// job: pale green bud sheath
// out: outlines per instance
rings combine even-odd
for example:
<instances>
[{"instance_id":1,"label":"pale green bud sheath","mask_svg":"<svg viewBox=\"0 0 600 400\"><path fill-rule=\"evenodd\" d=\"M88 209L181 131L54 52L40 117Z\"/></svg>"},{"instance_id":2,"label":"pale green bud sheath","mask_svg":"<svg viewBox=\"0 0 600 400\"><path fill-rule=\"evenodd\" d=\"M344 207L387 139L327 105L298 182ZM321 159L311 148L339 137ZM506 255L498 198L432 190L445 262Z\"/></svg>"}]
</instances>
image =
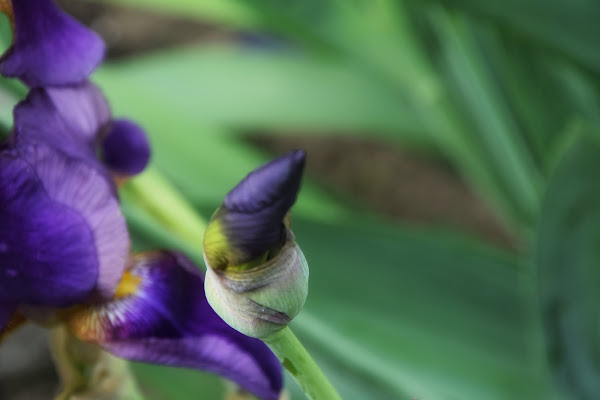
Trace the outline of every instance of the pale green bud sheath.
<instances>
[{"instance_id":1,"label":"pale green bud sheath","mask_svg":"<svg viewBox=\"0 0 600 400\"><path fill-rule=\"evenodd\" d=\"M208 268L205 279L205 289L208 302L218 315L233 328L249 336L261 339L267 344L297 381L310 399L336 400L340 397L288 327L289 322L301 311L308 293L308 265L290 227L289 212L296 199L300 187L305 161L305 151L295 150L260 167L252 172L227 194L223 203L213 215L207 227L204 239L204 257Z\"/></svg>"}]
</instances>

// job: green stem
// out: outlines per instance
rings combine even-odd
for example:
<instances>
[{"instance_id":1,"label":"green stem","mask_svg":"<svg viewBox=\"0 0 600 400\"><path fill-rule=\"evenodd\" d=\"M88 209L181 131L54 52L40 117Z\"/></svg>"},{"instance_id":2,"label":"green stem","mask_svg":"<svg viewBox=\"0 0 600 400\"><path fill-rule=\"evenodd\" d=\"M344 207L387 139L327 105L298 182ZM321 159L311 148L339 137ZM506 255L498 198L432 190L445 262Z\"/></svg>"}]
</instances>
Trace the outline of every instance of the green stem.
<instances>
[{"instance_id":1,"label":"green stem","mask_svg":"<svg viewBox=\"0 0 600 400\"><path fill-rule=\"evenodd\" d=\"M61 391L54 400L83 400L87 399L104 400L140 400L144 399L129 368L128 362L104 351L99 347L91 343L82 342L69 333L66 327L61 325L53 328L50 333L50 347L62 385Z\"/></svg>"},{"instance_id":2,"label":"green stem","mask_svg":"<svg viewBox=\"0 0 600 400\"><path fill-rule=\"evenodd\" d=\"M288 326L263 341L271 348L271 349L280 360L282 364L295 379L309 399L314 400L336 400L341 398L335 389L331 384Z\"/></svg>"},{"instance_id":3,"label":"green stem","mask_svg":"<svg viewBox=\"0 0 600 400\"><path fill-rule=\"evenodd\" d=\"M182 194L155 168L147 168L145 172L125 184L121 192L122 196L132 200L136 205L144 210L165 228L182 241L191 245L196 248L202 245L206 225L205 221L188 202Z\"/></svg>"}]
</instances>

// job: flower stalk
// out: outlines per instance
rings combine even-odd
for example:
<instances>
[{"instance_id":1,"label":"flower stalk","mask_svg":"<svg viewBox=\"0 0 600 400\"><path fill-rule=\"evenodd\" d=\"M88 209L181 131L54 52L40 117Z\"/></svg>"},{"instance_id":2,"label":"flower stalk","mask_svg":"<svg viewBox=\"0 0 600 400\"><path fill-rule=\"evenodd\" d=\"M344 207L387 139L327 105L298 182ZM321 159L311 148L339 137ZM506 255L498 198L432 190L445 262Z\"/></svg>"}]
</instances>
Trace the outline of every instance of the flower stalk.
<instances>
[{"instance_id":1,"label":"flower stalk","mask_svg":"<svg viewBox=\"0 0 600 400\"><path fill-rule=\"evenodd\" d=\"M122 188L121 192L124 197L132 199L138 207L144 210L183 242L196 244L202 242L206 228L206 222L187 201L183 195L155 168L149 167L144 172L127 182Z\"/></svg>"},{"instance_id":2,"label":"flower stalk","mask_svg":"<svg viewBox=\"0 0 600 400\"><path fill-rule=\"evenodd\" d=\"M284 367L294 378L308 398L312 400L337 400L341 398L335 389L289 327L285 328L263 340L279 359Z\"/></svg>"},{"instance_id":3,"label":"flower stalk","mask_svg":"<svg viewBox=\"0 0 600 400\"><path fill-rule=\"evenodd\" d=\"M127 361L113 356L93 344L80 341L71 334L66 327L61 325L53 328L50 333L50 347L62 385L61 391L54 400L84 400L88 399L103 400L119 399L136 400L143 400L144 398L140 393Z\"/></svg>"}]
</instances>

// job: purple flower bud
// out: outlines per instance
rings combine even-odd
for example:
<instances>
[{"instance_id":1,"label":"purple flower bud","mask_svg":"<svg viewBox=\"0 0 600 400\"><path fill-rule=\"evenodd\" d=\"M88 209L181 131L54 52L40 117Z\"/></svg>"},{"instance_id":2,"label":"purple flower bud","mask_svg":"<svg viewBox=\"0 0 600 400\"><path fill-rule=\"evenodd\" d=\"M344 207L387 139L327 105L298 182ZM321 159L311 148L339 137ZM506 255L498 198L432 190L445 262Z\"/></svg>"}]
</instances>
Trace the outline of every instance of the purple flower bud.
<instances>
[{"instance_id":1,"label":"purple flower bud","mask_svg":"<svg viewBox=\"0 0 600 400\"><path fill-rule=\"evenodd\" d=\"M91 164L99 164L96 155L102 145L104 164L114 173L125 175L135 175L144 169L150 159L150 146L145 133L138 125L128 120L112 120L108 104L101 91L88 80L79 84L70 86L32 89L24 101L19 103L14 111L15 121L15 142L20 145L28 143L44 143L69 156L79 158ZM109 176L108 170L98 165L97 169Z\"/></svg>"},{"instance_id":2,"label":"purple flower bud","mask_svg":"<svg viewBox=\"0 0 600 400\"><path fill-rule=\"evenodd\" d=\"M103 157L103 161L110 169L119 174L128 176L135 175L143 171L149 162L151 151L147 136L142 128L138 125L126 119L119 119L112 122L107 135L102 143Z\"/></svg>"},{"instance_id":3,"label":"purple flower bud","mask_svg":"<svg viewBox=\"0 0 600 400\"><path fill-rule=\"evenodd\" d=\"M295 150L264 165L252 172L227 194L221 208L215 213L208 227L204 241L205 256L210 266L215 269L224 269L228 267L238 267L263 257L268 252L276 252L286 240L286 230L283 222L286 215L296 200L300 185L305 162L305 151Z\"/></svg>"},{"instance_id":4,"label":"purple flower bud","mask_svg":"<svg viewBox=\"0 0 600 400\"><path fill-rule=\"evenodd\" d=\"M205 289L208 300L213 309L232 327L249 336L263 339L284 328L302 309L308 293L308 265L288 226L284 223L284 219L297 198L305 162L305 151L296 150L266 164L252 172L228 193L222 205L213 216L207 228L204 239L205 260L208 267Z\"/></svg>"}]
</instances>

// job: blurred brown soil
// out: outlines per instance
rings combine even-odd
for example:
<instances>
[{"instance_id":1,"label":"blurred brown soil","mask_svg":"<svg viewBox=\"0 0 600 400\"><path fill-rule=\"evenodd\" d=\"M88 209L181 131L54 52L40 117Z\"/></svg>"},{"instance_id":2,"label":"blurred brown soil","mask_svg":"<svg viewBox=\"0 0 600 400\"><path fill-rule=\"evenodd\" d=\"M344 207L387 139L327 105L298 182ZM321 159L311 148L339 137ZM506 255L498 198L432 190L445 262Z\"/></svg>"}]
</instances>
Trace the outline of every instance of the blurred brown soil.
<instances>
[{"instance_id":1,"label":"blurred brown soil","mask_svg":"<svg viewBox=\"0 0 600 400\"><path fill-rule=\"evenodd\" d=\"M307 169L309 174L326 188L346 197L350 196L377 213L395 220L415 224L423 224L454 228L471 233L498 246L510 249L516 248L517 242L491 210L444 161L388 143L370 140L364 136L313 135L305 136L275 136L259 135L251 136L251 142L274 153L281 153L296 148L307 149L308 156Z\"/></svg>"}]
</instances>

